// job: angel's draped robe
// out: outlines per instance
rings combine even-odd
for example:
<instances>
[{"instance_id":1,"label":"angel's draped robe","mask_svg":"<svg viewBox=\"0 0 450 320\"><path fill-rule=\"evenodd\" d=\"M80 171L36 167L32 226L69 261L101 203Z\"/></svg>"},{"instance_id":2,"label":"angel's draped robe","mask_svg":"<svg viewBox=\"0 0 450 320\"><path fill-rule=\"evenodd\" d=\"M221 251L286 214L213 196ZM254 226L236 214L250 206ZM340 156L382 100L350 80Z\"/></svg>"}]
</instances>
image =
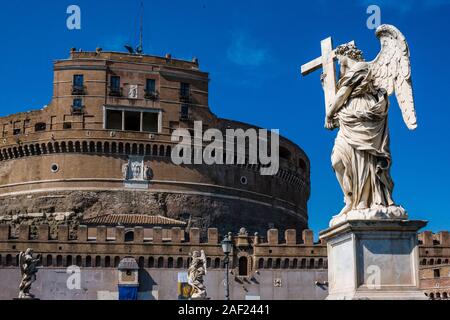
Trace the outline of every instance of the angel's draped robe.
<instances>
[{"instance_id":1,"label":"angel's draped robe","mask_svg":"<svg viewBox=\"0 0 450 320\"><path fill-rule=\"evenodd\" d=\"M386 93L382 90L374 89L371 71L367 62L358 62L341 78L338 84L338 88L346 87L351 88L351 94L336 116L340 129L336 139L332 157L333 165L335 170L340 170L342 175L341 186L344 192L346 204L351 206L350 210L361 210L380 206L387 207L393 205L392 194L394 185L390 175L391 160L388 121L388 115L389 101Z\"/></svg>"}]
</instances>

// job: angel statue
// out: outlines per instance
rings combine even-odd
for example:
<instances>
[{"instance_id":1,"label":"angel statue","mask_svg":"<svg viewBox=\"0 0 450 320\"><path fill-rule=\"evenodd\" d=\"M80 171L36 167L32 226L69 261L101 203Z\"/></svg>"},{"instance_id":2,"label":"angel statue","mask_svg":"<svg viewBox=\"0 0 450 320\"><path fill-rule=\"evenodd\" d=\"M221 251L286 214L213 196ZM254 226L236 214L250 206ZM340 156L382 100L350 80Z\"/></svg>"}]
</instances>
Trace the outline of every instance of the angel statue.
<instances>
[{"instance_id":1,"label":"angel statue","mask_svg":"<svg viewBox=\"0 0 450 320\"><path fill-rule=\"evenodd\" d=\"M394 185L390 172L392 161L390 149L390 137L388 123L389 96L395 94L407 127L411 130L417 129L417 122L412 89L409 47L404 36L397 28L391 25L382 25L375 32L381 43L381 51L373 62L365 62L362 51L353 44L342 45L337 47L335 54L340 66L340 76L337 85L337 92L327 109L325 127L330 130L339 128L332 155L332 165L344 194L345 206L340 213L331 220L331 227L347 220L390 219L408 220L407 212L401 206L397 206L392 197Z\"/></svg>"},{"instance_id":2,"label":"angel statue","mask_svg":"<svg viewBox=\"0 0 450 320\"><path fill-rule=\"evenodd\" d=\"M201 253L195 250L192 254L192 261L188 270L188 283L193 289L191 296L191 300L202 300L207 299L207 295L206 288L204 284L204 277L207 272L207 265L205 253L202 249Z\"/></svg>"},{"instance_id":3,"label":"angel statue","mask_svg":"<svg viewBox=\"0 0 450 320\"><path fill-rule=\"evenodd\" d=\"M31 286L36 280L36 275L38 271L37 266L40 260L40 256L34 258L33 254L33 250L29 248L24 252L20 252L19 257L19 261L22 279L20 284L19 291L20 289L19 295L19 299L32 299L36 297L30 293Z\"/></svg>"}]
</instances>

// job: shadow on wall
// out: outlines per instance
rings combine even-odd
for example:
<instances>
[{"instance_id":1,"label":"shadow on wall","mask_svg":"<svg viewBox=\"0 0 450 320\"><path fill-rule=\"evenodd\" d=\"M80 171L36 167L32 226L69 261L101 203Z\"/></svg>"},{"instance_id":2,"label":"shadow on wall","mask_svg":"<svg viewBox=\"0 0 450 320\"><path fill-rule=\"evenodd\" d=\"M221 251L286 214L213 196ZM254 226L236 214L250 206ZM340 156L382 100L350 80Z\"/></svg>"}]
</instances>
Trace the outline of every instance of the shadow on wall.
<instances>
[{"instance_id":1,"label":"shadow on wall","mask_svg":"<svg viewBox=\"0 0 450 320\"><path fill-rule=\"evenodd\" d=\"M157 288L158 284L156 282L146 270L141 268L138 275L139 279L139 288L138 299L141 300L158 300L158 292Z\"/></svg>"}]
</instances>

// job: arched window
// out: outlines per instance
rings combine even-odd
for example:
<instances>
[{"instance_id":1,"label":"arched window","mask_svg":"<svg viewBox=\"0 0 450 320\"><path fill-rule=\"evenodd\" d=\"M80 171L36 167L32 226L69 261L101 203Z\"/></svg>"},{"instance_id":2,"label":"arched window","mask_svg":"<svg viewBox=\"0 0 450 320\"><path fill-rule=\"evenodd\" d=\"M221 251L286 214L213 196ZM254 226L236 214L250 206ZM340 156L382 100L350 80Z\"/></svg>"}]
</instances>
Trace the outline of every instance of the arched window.
<instances>
[{"instance_id":1,"label":"arched window","mask_svg":"<svg viewBox=\"0 0 450 320\"><path fill-rule=\"evenodd\" d=\"M280 269L281 267L281 259L279 258L277 259L276 260L275 267L276 269Z\"/></svg>"},{"instance_id":2,"label":"arched window","mask_svg":"<svg viewBox=\"0 0 450 320\"><path fill-rule=\"evenodd\" d=\"M56 266L58 267L62 267L63 265L63 259L61 255L58 255L56 259Z\"/></svg>"},{"instance_id":3,"label":"arched window","mask_svg":"<svg viewBox=\"0 0 450 320\"><path fill-rule=\"evenodd\" d=\"M207 268L211 268L212 259L208 257L207 260Z\"/></svg>"},{"instance_id":4,"label":"arched window","mask_svg":"<svg viewBox=\"0 0 450 320\"><path fill-rule=\"evenodd\" d=\"M165 155L165 148L162 144L160 147L160 149L159 156L164 157Z\"/></svg>"},{"instance_id":5,"label":"arched window","mask_svg":"<svg viewBox=\"0 0 450 320\"><path fill-rule=\"evenodd\" d=\"M261 257L258 261L258 269L263 269L264 267L264 259L262 258Z\"/></svg>"},{"instance_id":6,"label":"arched window","mask_svg":"<svg viewBox=\"0 0 450 320\"><path fill-rule=\"evenodd\" d=\"M248 261L247 257L240 257L239 260L239 276L248 276Z\"/></svg>"},{"instance_id":7,"label":"arched window","mask_svg":"<svg viewBox=\"0 0 450 320\"><path fill-rule=\"evenodd\" d=\"M183 268L183 258L181 257L180 256L177 260L177 268L179 269Z\"/></svg>"},{"instance_id":8,"label":"arched window","mask_svg":"<svg viewBox=\"0 0 450 320\"><path fill-rule=\"evenodd\" d=\"M96 256L95 261L95 267L101 267L101 258L100 256Z\"/></svg>"},{"instance_id":9,"label":"arched window","mask_svg":"<svg viewBox=\"0 0 450 320\"><path fill-rule=\"evenodd\" d=\"M448 299L448 295L447 292L444 292L442 298L444 299Z\"/></svg>"},{"instance_id":10,"label":"arched window","mask_svg":"<svg viewBox=\"0 0 450 320\"><path fill-rule=\"evenodd\" d=\"M171 257L168 258L168 263L167 267L169 268L173 268L174 266L174 259Z\"/></svg>"},{"instance_id":11,"label":"arched window","mask_svg":"<svg viewBox=\"0 0 450 320\"><path fill-rule=\"evenodd\" d=\"M318 262L318 267L319 269L323 269L324 267L324 262L322 258L320 258Z\"/></svg>"},{"instance_id":12,"label":"arched window","mask_svg":"<svg viewBox=\"0 0 450 320\"><path fill-rule=\"evenodd\" d=\"M291 268L294 269L296 269L298 266L298 259L296 258L294 258Z\"/></svg>"},{"instance_id":13,"label":"arched window","mask_svg":"<svg viewBox=\"0 0 450 320\"><path fill-rule=\"evenodd\" d=\"M139 268L143 269L145 266L145 258L141 256L140 258L139 256L138 263Z\"/></svg>"},{"instance_id":14,"label":"arched window","mask_svg":"<svg viewBox=\"0 0 450 320\"><path fill-rule=\"evenodd\" d=\"M82 257L80 256L76 256L76 264L78 267L82 267Z\"/></svg>"},{"instance_id":15,"label":"arched window","mask_svg":"<svg viewBox=\"0 0 450 320\"><path fill-rule=\"evenodd\" d=\"M311 258L309 264L309 269L314 269L315 267L315 259Z\"/></svg>"},{"instance_id":16,"label":"arched window","mask_svg":"<svg viewBox=\"0 0 450 320\"><path fill-rule=\"evenodd\" d=\"M303 258L301 261L300 267L301 269L305 269L306 267L306 258Z\"/></svg>"},{"instance_id":17,"label":"arched window","mask_svg":"<svg viewBox=\"0 0 450 320\"><path fill-rule=\"evenodd\" d=\"M158 260L158 265L157 267L159 268L163 268L164 266L164 259L163 257L159 257Z\"/></svg>"},{"instance_id":18,"label":"arched window","mask_svg":"<svg viewBox=\"0 0 450 320\"><path fill-rule=\"evenodd\" d=\"M439 300L441 299L441 295L438 291L436 294L436 299Z\"/></svg>"},{"instance_id":19,"label":"arched window","mask_svg":"<svg viewBox=\"0 0 450 320\"><path fill-rule=\"evenodd\" d=\"M434 265L434 259L430 259L429 261L429 265Z\"/></svg>"},{"instance_id":20,"label":"arched window","mask_svg":"<svg viewBox=\"0 0 450 320\"><path fill-rule=\"evenodd\" d=\"M153 145L153 151L152 149L153 156L157 156L158 154L158 146L157 145Z\"/></svg>"},{"instance_id":21,"label":"arched window","mask_svg":"<svg viewBox=\"0 0 450 320\"><path fill-rule=\"evenodd\" d=\"M221 262L220 258L216 258L214 264L214 268L219 269L221 268Z\"/></svg>"},{"instance_id":22,"label":"arched window","mask_svg":"<svg viewBox=\"0 0 450 320\"><path fill-rule=\"evenodd\" d=\"M133 144L132 147L132 155L137 155L138 151L138 147L137 144Z\"/></svg>"},{"instance_id":23,"label":"arched window","mask_svg":"<svg viewBox=\"0 0 450 320\"><path fill-rule=\"evenodd\" d=\"M85 266L88 267L92 267L92 260L91 256L86 256Z\"/></svg>"},{"instance_id":24,"label":"arched window","mask_svg":"<svg viewBox=\"0 0 450 320\"><path fill-rule=\"evenodd\" d=\"M66 267L69 267L73 265L73 259L71 255L70 255L66 257Z\"/></svg>"},{"instance_id":25,"label":"arched window","mask_svg":"<svg viewBox=\"0 0 450 320\"><path fill-rule=\"evenodd\" d=\"M431 300L434 300L434 293L430 293L429 297L430 297Z\"/></svg>"},{"instance_id":26,"label":"arched window","mask_svg":"<svg viewBox=\"0 0 450 320\"><path fill-rule=\"evenodd\" d=\"M288 258L287 257L284 261L282 268L284 269L288 269L289 267L289 262L290 262Z\"/></svg>"},{"instance_id":27,"label":"arched window","mask_svg":"<svg viewBox=\"0 0 450 320\"><path fill-rule=\"evenodd\" d=\"M148 262L148 268L154 268L155 266L154 259L153 257L149 257Z\"/></svg>"},{"instance_id":28,"label":"arched window","mask_svg":"<svg viewBox=\"0 0 450 320\"><path fill-rule=\"evenodd\" d=\"M109 142L105 142L104 147L104 153L110 153L110 146Z\"/></svg>"},{"instance_id":29,"label":"arched window","mask_svg":"<svg viewBox=\"0 0 450 320\"><path fill-rule=\"evenodd\" d=\"M46 266L50 267L54 264L53 263L52 255L47 255L46 260Z\"/></svg>"},{"instance_id":30,"label":"arched window","mask_svg":"<svg viewBox=\"0 0 450 320\"><path fill-rule=\"evenodd\" d=\"M427 260L426 259L422 259L421 264L422 265L426 265Z\"/></svg>"},{"instance_id":31,"label":"arched window","mask_svg":"<svg viewBox=\"0 0 450 320\"><path fill-rule=\"evenodd\" d=\"M437 263L439 266L442 262L442 260L440 259L439 260L438 258Z\"/></svg>"},{"instance_id":32,"label":"arched window","mask_svg":"<svg viewBox=\"0 0 450 320\"><path fill-rule=\"evenodd\" d=\"M12 265L12 257L9 253L6 257L5 266L9 266L8 267Z\"/></svg>"},{"instance_id":33,"label":"arched window","mask_svg":"<svg viewBox=\"0 0 450 320\"><path fill-rule=\"evenodd\" d=\"M147 144L145 150L145 155L151 155L151 145L149 144Z\"/></svg>"},{"instance_id":34,"label":"arched window","mask_svg":"<svg viewBox=\"0 0 450 320\"><path fill-rule=\"evenodd\" d=\"M119 256L116 256L114 259L114 266L116 269L119 265L121 260Z\"/></svg>"},{"instance_id":35,"label":"arched window","mask_svg":"<svg viewBox=\"0 0 450 320\"><path fill-rule=\"evenodd\" d=\"M129 231L125 233L125 242L133 242L134 240L134 233L133 231Z\"/></svg>"},{"instance_id":36,"label":"arched window","mask_svg":"<svg viewBox=\"0 0 450 320\"><path fill-rule=\"evenodd\" d=\"M272 258L269 258L267 261L267 267L268 269L272 269L273 265L273 261Z\"/></svg>"},{"instance_id":37,"label":"arched window","mask_svg":"<svg viewBox=\"0 0 450 320\"><path fill-rule=\"evenodd\" d=\"M110 268L111 266L111 260L110 256L106 256L105 259L105 268Z\"/></svg>"}]
</instances>

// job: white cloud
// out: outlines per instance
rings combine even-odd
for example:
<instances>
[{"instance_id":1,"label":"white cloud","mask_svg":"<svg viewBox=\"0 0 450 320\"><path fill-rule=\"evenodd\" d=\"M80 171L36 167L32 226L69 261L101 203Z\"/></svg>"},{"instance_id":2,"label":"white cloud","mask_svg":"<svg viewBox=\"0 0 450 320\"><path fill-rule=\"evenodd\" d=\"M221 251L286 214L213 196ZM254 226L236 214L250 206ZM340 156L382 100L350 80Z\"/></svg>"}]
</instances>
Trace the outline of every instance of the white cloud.
<instances>
[{"instance_id":1,"label":"white cloud","mask_svg":"<svg viewBox=\"0 0 450 320\"><path fill-rule=\"evenodd\" d=\"M233 34L232 41L227 51L227 56L230 61L238 65L242 66L253 67L257 67L267 62L269 58L268 52L266 48L260 47L248 34L241 32Z\"/></svg>"}]
</instances>

